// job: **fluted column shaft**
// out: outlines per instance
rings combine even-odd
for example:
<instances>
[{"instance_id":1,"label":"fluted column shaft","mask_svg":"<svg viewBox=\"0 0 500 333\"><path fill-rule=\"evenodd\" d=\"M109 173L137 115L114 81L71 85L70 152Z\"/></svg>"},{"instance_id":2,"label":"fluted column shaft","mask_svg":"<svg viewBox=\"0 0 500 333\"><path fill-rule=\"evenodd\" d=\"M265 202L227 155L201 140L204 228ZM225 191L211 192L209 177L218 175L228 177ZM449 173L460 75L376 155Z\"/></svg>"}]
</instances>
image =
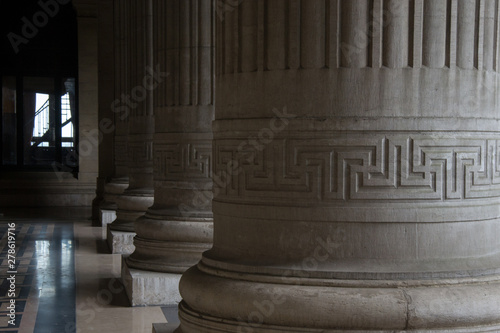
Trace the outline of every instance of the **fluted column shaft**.
<instances>
[{"instance_id":1,"label":"fluted column shaft","mask_svg":"<svg viewBox=\"0 0 500 333\"><path fill-rule=\"evenodd\" d=\"M181 279L180 332L232 332L407 331L493 332L500 330L500 222L499 95L498 68L498 1L392 0L245 1L238 9L227 12L217 29L217 103L214 126L214 177L225 181L214 183L214 243L198 265L187 271Z\"/></svg>"},{"instance_id":2,"label":"fluted column shaft","mask_svg":"<svg viewBox=\"0 0 500 333\"><path fill-rule=\"evenodd\" d=\"M127 64L126 33L128 21L126 19L125 5L125 0L116 0L114 3L114 66L115 84L114 91L115 99L110 106L113 112L113 119L112 126L114 137L113 143L114 171L113 178L105 185L104 196L104 200L100 205L100 209L108 209L117 210L116 202L119 196L128 186L127 146L128 124L128 116L120 109L121 97L127 93L127 74L129 69ZM108 123L101 125L107 129Z\"/></svg>"},{"instance_id":3,"label":"fluted column shaft","mask_svg":"<svg viewBox=\"0 0 500 333\"><path fill-rule=\"evenodd\" d=\"M133 268L173 273L181 273L201 259L201 253L210 248L212 240L212 213L211 209L212 189L212 124L214 109L214 10L212 1L204 0L185 1L181 0L170 1L154 0L155 61L161 68L165 68L169 75L156 91L154 105L156 121L156 130L154 138L154 175L155 189L154 204L136 225L135 251L126 261Z\"/></svg>"},{"instance_id":4,"label":"fluted column shaft","mask_svg":"<svg viewBox=\"0 0 500 333\"><path fill-rule=\"evenodd\" d=\"M153 204L153 152L152 148L154 131L153 98L153 90L158 76L153 65L152 51L151 0L145 1L134 0L125 2L125 17L129 19L127 23L126 60L128 67L126 81L127 91L121 95L120 100L114 105L121 117L128 119L127 148L127 163L129 179L129 186L118 199L117 220L109 226L113 230L134 232L134 221L143 215L147 209Z\"/></svg>"}]
</instances>

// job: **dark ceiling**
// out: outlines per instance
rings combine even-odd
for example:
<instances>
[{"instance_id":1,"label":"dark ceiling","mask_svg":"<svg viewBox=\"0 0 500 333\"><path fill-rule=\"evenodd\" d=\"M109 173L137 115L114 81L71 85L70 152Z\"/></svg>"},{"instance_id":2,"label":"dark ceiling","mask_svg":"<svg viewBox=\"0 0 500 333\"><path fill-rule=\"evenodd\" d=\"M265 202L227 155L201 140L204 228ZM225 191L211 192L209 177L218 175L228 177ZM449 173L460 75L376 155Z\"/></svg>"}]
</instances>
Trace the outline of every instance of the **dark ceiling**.
<instances>
[{"instance_id":1,"label":"dark ceiling","mask_svg":"<svg viewBox=\"0 0 500 333\"><path fill-rule=\"evenodd\" d=\"M0 26L2 39L0 47L0 75L51 76L69 76L76 77L77 71L77 26L76 13L70 0L0 0Z\"/></svg>"}]
</instances>

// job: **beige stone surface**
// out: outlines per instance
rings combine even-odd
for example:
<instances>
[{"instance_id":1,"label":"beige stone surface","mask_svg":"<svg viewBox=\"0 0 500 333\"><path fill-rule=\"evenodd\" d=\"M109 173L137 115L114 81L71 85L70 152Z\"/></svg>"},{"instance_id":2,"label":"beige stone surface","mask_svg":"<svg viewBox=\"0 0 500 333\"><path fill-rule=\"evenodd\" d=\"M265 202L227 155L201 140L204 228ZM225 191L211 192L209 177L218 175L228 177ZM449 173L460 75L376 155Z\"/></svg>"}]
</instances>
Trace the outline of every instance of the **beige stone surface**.
<instances>
[{"instance_id":1,"label":"beige stone surface","mask_svg":"<svg viewBox=\"0 0 500 333\"><path fill-rule=\"evenodd\" d=\"M181 299L178 286L181 274L161 273L134 269L128 266L126 259L122 261L122 274L121 276L127 295L132 306L144 306L167 305L175 305L179 303Z\"/></svg>"},{"instance_id":2,"label":"beige stone surface","mask_svg":"<svg viewBox=\"0 0 500 333\"><path fill-rule=\"evenodd\" d=\"M128 232L112 230L110 227L111 223L106 226L107 230L106 240L111 253L114 254L129 254L133 252L135 248L133 242L134 236L135 238L135 233L131 232Z\"/></svg>"}]
</instances>

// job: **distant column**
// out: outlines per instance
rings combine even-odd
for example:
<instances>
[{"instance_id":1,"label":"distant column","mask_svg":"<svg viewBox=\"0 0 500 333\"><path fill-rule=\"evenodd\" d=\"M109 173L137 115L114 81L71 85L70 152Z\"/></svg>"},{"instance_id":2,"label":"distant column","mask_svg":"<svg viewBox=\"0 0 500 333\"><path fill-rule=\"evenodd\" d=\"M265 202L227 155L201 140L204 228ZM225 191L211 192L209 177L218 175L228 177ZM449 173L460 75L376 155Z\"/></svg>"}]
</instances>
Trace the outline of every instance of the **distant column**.
<instances>
[{"instance_id":1,"label":"distant column","mask_svg":"<svg viewBox=\"0 0 500 333\"><path fill-rule=\"evenodd\" d=\"M152 47L151 32L148 28L147 6L145 1L134 0L126 2L125 17L129 18L127 26L127 62L128 66L127 89L119 103L122 108L121 116L128 119L127 148L127 160L129 179L129 185L117 201L118 208L117 213L117 220L110 225L110 229L116 231L134 232L134 223L136 219L142 216L153 203L153 139L154 131L153 100L153 91L150 83L154 76L154 70L152 62Z\"/></svg>"},{"instance_id":2,"label":"distant column","mask_svg":"<svg viewBox=\"0 0 500 333\"><path fill-rule=\"evenodd\" d=\"M135 251L126 261L129 266L136 269L169 273L181 273L201 259L201 253L211 247L212 239L212 213L211 209L212 189L212 123L214 111L214 12L212 1L205 0L193 1L174 0L170 1L154 0L153 5L155 29L154 61L159 68L166 69L168 75L155 91L154 109L156 118L156 131L154 139L154 171L155 189L154 204L136 224Z\"/></svg>"},{"instance_id":3,"label":"distant column","mask_svg":"<svg viewBox=\"0 0 500 333\"><path fill-rule=\"evenodd\" d=\"M113 144L114 174L112 179L105 185L103 194L104 200L99 206L101 213L100 217L102 225L113 222L116 217L117 204L116 203L120 194L128 187L127 145L128 123L128 116L122 104L122 96L127 94L128 69L127 59L126 38L127 22L125 19L125 1L121 0L115 0L114 4L114 95L115 99L109 107L111 108L113 113L114 137Z\"/></svg>"}]
</instances>

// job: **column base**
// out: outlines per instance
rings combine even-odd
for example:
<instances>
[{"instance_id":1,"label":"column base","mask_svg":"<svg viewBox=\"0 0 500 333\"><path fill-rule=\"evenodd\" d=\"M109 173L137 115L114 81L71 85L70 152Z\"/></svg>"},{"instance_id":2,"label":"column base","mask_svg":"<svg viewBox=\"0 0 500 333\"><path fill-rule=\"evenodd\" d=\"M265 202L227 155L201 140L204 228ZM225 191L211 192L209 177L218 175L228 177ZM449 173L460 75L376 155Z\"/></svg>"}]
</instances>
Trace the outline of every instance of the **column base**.
<instances>
[{"instance_id":1,"label":"column base","mask_svg":"<svg viewBox=\"0 0 500 333\"><path fill-rule=\"evenodd\" d=\"M157 272L145 271L130 268L124 258L122 262L122 280L128 297L132 306L148 306L171 305L176 305L182 300L179 292L179 282L182 274L161 273Z\"/></svg>"},{"instance_id":2,"label":"column base","mask_svg":"<svg viewBox=\"0 0 500 333\"><path fill-rule=\"evenodd\" d=\"M123 194L116 199L117 211L117 217L115 221L110 224L112 230L128 232L135 232L135 221L144 215L146 211L154 202L153 189L145 188L140 189L130 190L125 190Z\"/></svg>"},{"instance_id":3,"label":"column base","mask_svg":"<svg viewBox=\"0 0 500 333\"><path fill-rule=\"evenodd\" d=\"M108 246L112 254L130 254L134 252L135 248L134 243L133 245L133 240L136 234L133 232L116 231L110 229L110 224L106 226L107 228L107 240Z\"/></svg>"},{"instance_id":4,"label":"column base","mask_svg":"<svg viewBox=\"0 0 500 333\"><path fill-rule=\"evenodd\" d=\"M472 333L500 331L500 276L466 279L385 281L379 280L340 280L276 277L247 274L239 274L229 277L228 272L212 272L202 265L189 269L183 276L180 287L184 299L179 306L179 316L183 333L207 332L252 332L256 333L273 332L279 333L300 332L407 332Z\"/></svg>"},{"instance_id":5,"label":"column base","mask_svg":"<svg viewBox=\"0 0 500 333\"><path fill-rule=\"evenodd\" d=\"M179 331L176 332L177 327L178 329L178 324L160 323L158 324L153 324L153 326L152 333L179 333Z\"/></svg>"}]
</instances>

